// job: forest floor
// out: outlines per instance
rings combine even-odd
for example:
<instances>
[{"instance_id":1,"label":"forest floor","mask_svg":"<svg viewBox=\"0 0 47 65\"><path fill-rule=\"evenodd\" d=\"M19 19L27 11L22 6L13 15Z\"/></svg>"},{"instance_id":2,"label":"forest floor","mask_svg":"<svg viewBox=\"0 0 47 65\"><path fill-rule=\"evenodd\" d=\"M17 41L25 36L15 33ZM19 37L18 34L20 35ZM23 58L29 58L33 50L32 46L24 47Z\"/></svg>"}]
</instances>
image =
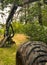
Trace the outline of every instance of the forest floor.
<instances>
[{"instance_id":1,"label":"forest floor","mask_svg":"<svg viewBox=\"0 0 47 65\"><path fill-rule=\"evenodd\" d=\"M17 49L21 43L25 42L26 40L27 42L27 36L23 34L15 34L14 38L13 36L13 41L15 41L15 45L14 43L11 47L7 48L8 47L3 48L0 48L0 65L16 65L16 53ZM1 40L3 36L0 35L0 40Z\"/></svg>"}]
</instances>

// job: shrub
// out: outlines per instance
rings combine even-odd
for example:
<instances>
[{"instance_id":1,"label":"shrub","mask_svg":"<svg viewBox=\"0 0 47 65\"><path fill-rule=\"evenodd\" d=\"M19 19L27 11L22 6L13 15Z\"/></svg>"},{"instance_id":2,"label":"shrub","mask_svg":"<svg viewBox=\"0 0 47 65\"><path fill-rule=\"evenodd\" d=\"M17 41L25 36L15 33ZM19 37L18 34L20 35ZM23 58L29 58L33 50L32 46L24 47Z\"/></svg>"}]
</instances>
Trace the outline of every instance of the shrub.
<instances>
[{"instance_id":1,"label":"shrub","mask_svg":"<svg viewBox=\"0 0 47 65\"><path fill-rule=\"evenodd\" d=\"M29 24L31 23L25 24L24 25L20 23L16 23L14 24L13 24L15 32L16 33L23 33L31 37L29 38L32 40L42 41L47 43L47 26L45 29L45 27L38 24L39 23L35 23Z\"/></svg>"},{"instance_id":2,"label":"shrub","mask_svg":"<svg viewBox=\"0 0 47 65\"><path fill-rule=\"evenodd\" d=\"M4 29L0 29L0 34L4 34Z\"/></svg>"},{"instance_id":3,"label":"shrub","mask_svg":"<svg viewBox=\"0 0 47 65\"><path fill-rule=\"evenodd\" d=\"M25 33L32 38L30 39L32 40L36 40L40 41L47 42L47 28L46 30L44 26L42 26L33 24L31 25L32 24L26 26L28 27L24 28L26 29Z\"/></svg>"}]
</instances>

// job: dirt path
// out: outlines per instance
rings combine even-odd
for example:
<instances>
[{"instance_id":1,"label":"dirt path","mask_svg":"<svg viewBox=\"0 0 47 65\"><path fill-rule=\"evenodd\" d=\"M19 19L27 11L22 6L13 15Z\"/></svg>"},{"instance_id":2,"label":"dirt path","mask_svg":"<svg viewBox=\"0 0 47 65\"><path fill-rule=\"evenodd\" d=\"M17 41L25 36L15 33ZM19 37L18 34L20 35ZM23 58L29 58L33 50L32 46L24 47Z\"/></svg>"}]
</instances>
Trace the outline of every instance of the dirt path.
<instances>
[{"instance_id":1,"label":"dirt path","mask_svg":"<svg viewBox=\"0 0 47 65\"><path fill-rule=\"evenodd\" d=\"M17 42L16 43L16 45L18 45L22 43L23 43L28 40L27 38L29 37L23 34L15 34L13 38L13 41Z\"/></svg>"}]
</instances>

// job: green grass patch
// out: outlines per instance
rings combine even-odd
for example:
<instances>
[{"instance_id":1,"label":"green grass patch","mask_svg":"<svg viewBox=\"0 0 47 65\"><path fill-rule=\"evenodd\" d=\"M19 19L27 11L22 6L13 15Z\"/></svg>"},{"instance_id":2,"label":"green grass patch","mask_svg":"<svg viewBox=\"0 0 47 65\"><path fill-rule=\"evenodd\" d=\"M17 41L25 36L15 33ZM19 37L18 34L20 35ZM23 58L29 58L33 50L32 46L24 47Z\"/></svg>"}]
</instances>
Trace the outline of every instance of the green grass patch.
<instances>
[{"instance_id":1,"label":"green grass patch","mask_svg":"<svg viewBox=\"0 0 47 65\"><path fill-rule=\"evenodd\" d=\"M16 51L16 47L15 43L12 47L8 48L0 48L0 65L16 65L16 53L17 49Z\"/></svg>"}]
</instances>

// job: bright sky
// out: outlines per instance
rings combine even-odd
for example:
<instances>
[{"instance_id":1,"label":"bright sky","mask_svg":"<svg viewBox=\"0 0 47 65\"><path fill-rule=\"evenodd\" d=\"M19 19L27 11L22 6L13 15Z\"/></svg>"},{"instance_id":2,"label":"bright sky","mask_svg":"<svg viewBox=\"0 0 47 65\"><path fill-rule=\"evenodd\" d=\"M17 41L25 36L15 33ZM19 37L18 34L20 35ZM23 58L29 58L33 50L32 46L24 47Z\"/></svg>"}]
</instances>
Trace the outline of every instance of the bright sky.
<instances>
[{"instance_id":1,"label":"bright sky","mask_svg":"<svg viewBox=\"0 0 47 65\"><path fill-rule=\"evenodd\" d=\"M1 24L5 24L6 22L7 17L8 19L9 12L7 12L11 10L11 7L8 7L4 8L3 12L0 8L0 22ZM16 12L20 10L19 9L22 7L18 7ZM10 3L8 6L12 6ZM2 15L3 14L5 15Z\"/></svg>"},{"instance_id":2,"label":"bright sky","mask_svg":"<svg viewBox=\"0 0 47 65\"><path fill-rule=\"evenodd\" d=\"M5 7L7 8L4 8L3 12L0 8L0 23L4 24L3 23L5 24L6 22L6 20L9 14L8 10L9 11L10 11L10 7ZM2 16L2 14L3 14L3 15Z\"/></svg>"}]
</instances>

